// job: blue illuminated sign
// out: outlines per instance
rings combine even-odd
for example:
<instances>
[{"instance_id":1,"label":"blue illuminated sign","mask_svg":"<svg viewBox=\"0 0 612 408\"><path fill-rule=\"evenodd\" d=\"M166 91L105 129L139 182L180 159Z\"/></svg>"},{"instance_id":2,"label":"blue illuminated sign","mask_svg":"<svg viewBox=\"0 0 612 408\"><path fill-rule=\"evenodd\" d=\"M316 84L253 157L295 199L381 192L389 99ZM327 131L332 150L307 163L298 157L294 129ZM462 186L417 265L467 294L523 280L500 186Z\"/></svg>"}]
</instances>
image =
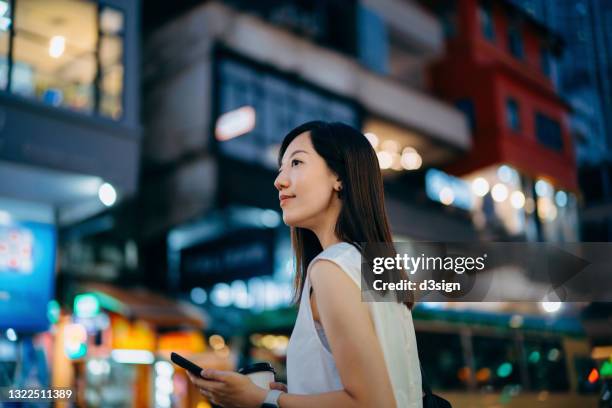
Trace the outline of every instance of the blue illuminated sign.
<instances>
[{"instance_id":1,"label":"blue illuminated sign","mask_svg":"<svg viewBox=\"0 0 612 408\"><path fill-rule=\"evenodd\" d=\"M52 299L55 267L56 235L55 229L52 225L29 222L6 225L0 225L0 329L12 328L17 331L33 332L46 330L49 326L47 314L48 303Z\"/></svg>"}]
</instances>

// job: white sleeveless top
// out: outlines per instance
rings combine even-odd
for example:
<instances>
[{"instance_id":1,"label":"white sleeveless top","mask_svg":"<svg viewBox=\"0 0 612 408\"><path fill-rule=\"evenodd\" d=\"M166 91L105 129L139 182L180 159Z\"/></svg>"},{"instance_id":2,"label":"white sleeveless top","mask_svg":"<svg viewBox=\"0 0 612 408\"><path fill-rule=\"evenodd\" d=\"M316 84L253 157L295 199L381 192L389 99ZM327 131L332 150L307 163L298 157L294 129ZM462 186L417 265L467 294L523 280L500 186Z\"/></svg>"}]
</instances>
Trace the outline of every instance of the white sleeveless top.
<instances>
[{"instance_id":1,"label":"white sleeveless top","mask_svg":"<svg viewBox=\"0 0 612 408\"><path fill-rule=\"evenodd\" d=\"M297 319L287 349L287 378L288 392L298 394L314 394L342 390L343 386L321 325L314 321L309 298L310 286L309 271L317 259L325 259L335 262L361 288L361 254L357 248L345 241L328 247L315 257L310 263L307 269L307 275L301 297ZM422 408L422 394L421 377L415 333L411 314L405 305L394 302L368 302L368 307L382 350L394 393L397 408Z\"/></svg>"}]
</instances>

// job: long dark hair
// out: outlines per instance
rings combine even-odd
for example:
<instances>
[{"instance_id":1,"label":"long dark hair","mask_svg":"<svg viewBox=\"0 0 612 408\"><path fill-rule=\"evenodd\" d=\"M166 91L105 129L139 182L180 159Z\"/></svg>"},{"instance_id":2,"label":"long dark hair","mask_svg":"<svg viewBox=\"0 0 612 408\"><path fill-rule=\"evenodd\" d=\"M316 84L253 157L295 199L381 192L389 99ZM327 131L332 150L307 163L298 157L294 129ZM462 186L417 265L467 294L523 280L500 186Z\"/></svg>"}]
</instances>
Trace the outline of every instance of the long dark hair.
<instances>
[{"instance_id":1,"label":"long dark hair","mask_svg":"<svg viewBox=\"0 0 612 408\"><path fill-rule=\"evenodd\" d=\"M388 243L387 249L393 248L391 234L385 207L383 181L376 153L368 140L360 131L348 125L338 122L310 121L295 128L286 135L281 145L278 158L278 165L281 166L283 156L290 143L298 136L309 131L312 144L315 150L342 182L342 189L339 194L343 204L334 229L338 238L355 246L363 256L367 256L361 244L374 243ZM291 242L295 257L296 272L294 283L294 300L299 303L305 281L308 265L323 249L316 235L310 230L298 227L291 227ZM411 299L401 301L411 310L414 303ZM391 249L387 256L395 256L395 249Z\"/></svg>"}]
</instances>

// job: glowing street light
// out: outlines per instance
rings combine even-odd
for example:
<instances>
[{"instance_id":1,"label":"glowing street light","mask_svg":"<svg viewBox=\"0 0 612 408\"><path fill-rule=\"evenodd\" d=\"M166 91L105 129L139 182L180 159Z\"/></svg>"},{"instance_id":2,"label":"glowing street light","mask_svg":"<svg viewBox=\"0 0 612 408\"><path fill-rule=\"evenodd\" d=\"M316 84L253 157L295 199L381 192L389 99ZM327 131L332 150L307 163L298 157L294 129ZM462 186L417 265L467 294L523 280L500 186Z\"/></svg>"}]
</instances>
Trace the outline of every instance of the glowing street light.
<instances>
[{"instance_id":1,"label":"glowing street light","mask_svg":"<svg viewBox=\"0 0 612 408\"><path fill-rule=\"evenodd\" d=\"M552 191L552 187L551 184L546 181L542 179L540 179L536 182L535 187L536 194L540 197L544 197L549 196L550 192Z\"/></svg>"},{"instance_id":2,"label":"glowing street light","mask_svg":"<svg viewBox=\"0 0 612 408\"><path fill-rule=\"evenodd\" d=\"M117 198L117 194L115 188L109 183L104 182L99 188L98 193L98 197L105 206L110 207L115 204Z\"/></svg>"},{"instance_id":3,"label":"glowing street light","mask_svg":"<svg viewBox=\"0 0 612 408\"><path fill-rule=\"evenodd\" d=\"M525 198L524 194L520 191L515 191L511 194L510 198L511 204L515 209L520 209L524 207L525 203Z\"/></svg>"},{"instance_id":4,"label":"glowing street light","mask_svg":"<svg viewBox=\"0 0 612 408\"><path fill-rule=\"evenodd\" d=\"M510 183L513 179L515 174L515 170L511 167L507 165L503 165L499 167L497 171L497 175L500 180L505 183Z\"/></svg>"},{"instance_id":5,"label":"glowing street light","mask_svg":"<svg viewBox=\"0 0 612 408\"><path fill-rule=\"evenodd\" d=\"M540 305L543 310L548 313L554 313L558 312L561 308L563 303L559 302L542 301L541 303L540 301Z\"/></svg>"},{"instance_id":6,"label":"glowing street light","mask_svg":"<svg viewBox=\"0 0 612 408\"><path fill-rule=\"evenodd\" d=\"M491 191L491 194L494 201L498 202L502 202L507 199L508 195L508 190L506 186L503 184L499 183L494 185Z\"/></svg>"},{"instance_id":7,"label":"glowing street light","mask_svg":"<svg viewBox=\"0 0 612 408\"><path fill-rule=\"evenodd\" d=\"M65 50L65 37L58 35L51 37L49 44L49 55L53 58L60 58L63 54Z\"/></svg>"},{"instance_id":8,"label":"glowing street light","mask_svg":"<svg viewBox=\"0 0 612 408\"><path fill-rule=\"evenodd\" d=\"M17 335L14 329L12 328L10 328L6 330L6 336L8 340L12 342L16 342L17 340Z\"/></svg>"},{"instance_id":9,"label":"glowing street light","mask_svg":"<svg viewBox=\"0 0 612 408\"><path fill-rule=\"evenodd\" d=\"M392 165L393 161L393 157L392 154L387 151L379 151L377 154L378 159L380 168L383 169L389 169Z\"/></svg>"},{"instance_id":10,"label":"glowing street light","mask_svg":"<svg viewBox=\"0 0 612 408\"><path fill-rule=\"evenodd\" d=\"M556 204L560 207L565 207L567 204L568 200L567 193L564 191L560 190L556 192L555 196L555 200Z\"/></svg>"},{"instance_id":11,"label":"glowing street light","mask_svg":"<svg viewBox=\"0 0 612 408\"><path fill-rule=\"evenodd\" d=\"M397 153L399 150L399 143L396 141L392 139L386 139L388 140L384 140L381 144L381 149L390 153Z\"/></svg>"},{"instance_id":12,"label":"glowing street light","mask_svg":"<svg viewBox=\"0 0 612 408\"><path fill-rule=\"evenodd\" d=\"M448 205L452 204L455 198L455 196L453 190L449 187L445 187L443 188L442 188L439 194L439 196L440 202L444 204L444 205Z\"/></svg>"},{"instance_id":13,"label":"glowing street light","mask_svg":"<svg viewBox=\"0 0 612 408\"><path fill-rule=\"evenodd\" d=\"M420 154L414 148L410 147L405 147L402 152L401 159L401 164L404 169L409 170L416 170L420 168L422 164L422 158Z\"/></svg>"},{"instance_id":14,"label":"glowing street light","mask_svg":"<svg viewBox=\"0 0 612 408\"><path fill-rule=\"evenodd\" d=\"M370 132L366 133L365 132L365 136L368 140L374 149L376 149L377 148L379 144L379 140L378 136L374 133Z\"/></svg>"},{"instance_id":15,"label":"glowing street light","mask_svg":"<svg viewBox=\"0 0 612 408\"><path fill-rule=\"evenodd\" d=\"M489 184L486 179L482 177L478 177L472 181L471 186L472 190L474 194L480 197L484 197L489 191L490 187Z\"/></svg>"}]
</instances>

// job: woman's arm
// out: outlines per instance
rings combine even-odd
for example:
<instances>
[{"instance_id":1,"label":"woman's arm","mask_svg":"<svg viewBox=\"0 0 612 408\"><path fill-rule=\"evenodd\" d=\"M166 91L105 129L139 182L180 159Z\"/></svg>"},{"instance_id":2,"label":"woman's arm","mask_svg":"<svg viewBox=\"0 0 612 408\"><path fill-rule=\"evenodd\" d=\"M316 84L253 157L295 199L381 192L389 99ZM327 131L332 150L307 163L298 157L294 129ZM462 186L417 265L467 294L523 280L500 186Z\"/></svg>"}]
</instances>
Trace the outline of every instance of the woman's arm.
<instances>
[{"instance_id":1,"label":"woman's arm","mask_svg":"<svg viewBox=\"0 0 612 408\"><path fill-rule=\"evenodd\" d=\"M281 408L322 407L395 407L395 400L382 351L366 304L361 302L361 294L359 288L336 263L326 260L317 260L311 270L310 277L321 322L324 328L344 389L341 391L316 395L302 395L282 394L279 400Z\"/></svg>"},{"instance_id":2,"label":"woman's arm","mask_svg":"<svg viewBox=\"0 0 612 408\"><path fill-rule=\"evenodd\" d=\"M396 404L383 353L377 338L366 304L362 303L360 290L350 277L334 262L318 259L312 267L310 277L321 322L324 328L344 389L339 391L311 395L281 394L278 402L281 408L317 408L395 407ZM198 386L203 394L219 405L231 407L259 407L266 391L256 386L245 377L237 373L212 370L205 370L204 376L208 381L190 376L191 381ZM304 375L317 375L305 372Z\"/></svg>"}]
</instances>

